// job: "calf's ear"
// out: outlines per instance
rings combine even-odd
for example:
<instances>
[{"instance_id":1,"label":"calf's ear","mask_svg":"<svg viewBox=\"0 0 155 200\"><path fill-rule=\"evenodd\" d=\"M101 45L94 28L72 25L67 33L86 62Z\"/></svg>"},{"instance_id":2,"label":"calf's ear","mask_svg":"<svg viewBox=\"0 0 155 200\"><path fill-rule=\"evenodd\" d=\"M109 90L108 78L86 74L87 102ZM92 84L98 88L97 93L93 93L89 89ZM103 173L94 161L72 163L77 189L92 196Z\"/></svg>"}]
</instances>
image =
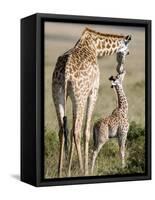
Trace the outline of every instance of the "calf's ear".
<instances>
[{"instance_id":1,"label":"calf's ear","mask_svg":"<svg viewBox=\"0 0 155 200\"><path fill-rule=\"evenodd\" d=\"M132 36L131 35L127 35L125 38L125 43L128 44L131 40Z\"/></svg>"},{"instance_id":2,"label":"calf's ear","mask_svg":"<svg viewBox=\"0 0 155 200\"><path fill-rule=\"evenodd\" d=\"M110 79L108 80L113 81L114 79L114 77L112 76L108 78Z\"/></svg>"}]
</instances>

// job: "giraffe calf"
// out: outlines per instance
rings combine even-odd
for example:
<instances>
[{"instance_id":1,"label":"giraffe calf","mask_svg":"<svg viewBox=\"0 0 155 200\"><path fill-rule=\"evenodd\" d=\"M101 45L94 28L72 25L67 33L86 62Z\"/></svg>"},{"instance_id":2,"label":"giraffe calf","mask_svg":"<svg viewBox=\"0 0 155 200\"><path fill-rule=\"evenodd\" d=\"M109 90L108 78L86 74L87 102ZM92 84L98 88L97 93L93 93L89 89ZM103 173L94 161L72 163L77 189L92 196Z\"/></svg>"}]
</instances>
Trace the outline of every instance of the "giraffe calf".
<instances>
[{"instance_id":1,"label":"giraffe calf","mask_svg":"<svg viewBox=\"0 0 155 200\"><path fill-rule=\"evenodd\" d=\"M111 115L105 118L99 120L94 124L93 131L94 149L93 153L92 164L91 173L93 174L95 163L97 157L99 152L104 144L109 140L109 138L117 137L118 139L119 149L122 162L122 167L125 167L125 146L129 125L127 116L128 112L128 104L126 96L123 90L122 81L123 83L124 76L126 72L124 70L122 73L117 75L116 77L112 76L108 79L111 81L112 86L111 86L115 91L117 95L117 105L116 109L114 109Z\"/></svg>"}]
</instances>

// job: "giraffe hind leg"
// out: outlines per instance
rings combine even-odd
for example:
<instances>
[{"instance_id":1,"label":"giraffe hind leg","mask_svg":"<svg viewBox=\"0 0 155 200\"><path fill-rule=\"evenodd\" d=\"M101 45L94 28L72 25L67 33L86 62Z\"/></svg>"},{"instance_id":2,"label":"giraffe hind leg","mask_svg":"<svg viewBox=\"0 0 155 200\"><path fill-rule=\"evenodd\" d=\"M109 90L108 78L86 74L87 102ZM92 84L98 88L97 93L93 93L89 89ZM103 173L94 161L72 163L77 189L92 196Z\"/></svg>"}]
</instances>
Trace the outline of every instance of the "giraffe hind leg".
<instances>
[{"instance_id":1,"label":"giraffe hind leg","mask_svg":"<svg viewBox=\"0 0 155 200\"><path fill-rule=\"evenodd\" d=\"M71 131L71 144L69 156L69 163L68 172L68 176L71 176L71 169L73 157L74 151L74 145L75 147L74 142L73 133L72 132L74 131Z\"/></svg>"},{"instance_id":2,"label":"giraffe hind leg","mask_svg":"<svg viewBox=\"0 0 155 200\"><path fill-rule=\"evenodd\" d=\"M98 145L97 146L93 153L92 161L91 174L93 175L95 165L96 159L98 155L98 154L100 151L103 145L103 143L101 143Z\"/></svg>"},{"instance_id":3,"label":"giraffe hind leg","mask_svg":"<svg viewBox=\"0 0 155 200\"><path fill-rule=\"evenodd\" d=\"M83 163L81 149L81 133L82 125L84 114L85 103L84 101L82 107L79 103L77 107L77 104L79 102L75 102L77 103L72 106L75 106L76 105L75 113L74 114L73 129L73 135L76 149L78 157L80 169L80 170L83 175L84 170L83 169Z\"/></svg>"},{"instance_id":4,"label":"giraffe hind leg","mask_svg":"<svg viewBox=\"0 0 155 200\"><path fill-rule=\"evenodd\" d=\"M90 134L90 130L91 120L93 112L97 98L98 91L98 87L99 83L98 82L98 78L95 85L96 86L92 89L91 93L88 98L87 102L85 123L84 136L84 169L85 175L88 175L89 174L88 165L88 160L89 154L88 156L89 150L89 146Z\"/></svg>"},{"instance_id":5,"label":"giraffe hind leg","mask_svg":"<svg viewBox=\"0 0 155 200\"><path fill-rule=\"evenodd\" d=\"M93 129L94 148L92 160L91 173L93 175L95 164L97 157L102 147L108 140L108 129L107 127L103 128L105 129L103 133L100 133L98 129L95 127Z\"/></svg>"},{"instance_id":6,"label":"giraffe hind leg","mask_svg":"<svg viewBox=\"0 0 155 200\"><path fill-rule=\"evenodd\" d=\"M64 114L64 105L65 107L64 95L63 90L59 90L55 88L53 90L53 99L55 106L58 122L59 128L59 145L60 143L59 155L58 172L58 177L62 177L63 160L64 152L64 144L65 140L63 132L63 128ZM59 92L58 94L58 91L62 91L61 93Z\"/></svg>"}]
</instances>

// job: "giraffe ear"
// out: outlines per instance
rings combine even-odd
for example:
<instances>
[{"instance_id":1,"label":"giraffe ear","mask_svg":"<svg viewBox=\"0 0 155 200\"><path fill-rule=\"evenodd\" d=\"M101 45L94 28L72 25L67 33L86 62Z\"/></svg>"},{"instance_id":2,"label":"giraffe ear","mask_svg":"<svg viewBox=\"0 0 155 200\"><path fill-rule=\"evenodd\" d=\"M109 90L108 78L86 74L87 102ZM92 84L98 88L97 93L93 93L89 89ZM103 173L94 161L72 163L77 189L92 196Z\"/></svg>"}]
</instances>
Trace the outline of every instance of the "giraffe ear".
<instances>
[{"instance_id":1,"label":"giraffe ear","mask_svg":"<svg viewBox=\"0 0 155 200\"><path fill-rule=\"evenodd\" d=\"M125 35L125 43L128 44L131 40L132 36L131 35L127 35L126 37Z\"/></svg>"},{"instance_id":2,"label":"giraffe ear","mask_svg":"<svg viewBox=\"0 0 155 200\"><path fill-rule=\"evenodd\" d=\"M114 81L114 77L112 76L110 77L109 78L110 81Z\"/></svg>"}]
</instances>

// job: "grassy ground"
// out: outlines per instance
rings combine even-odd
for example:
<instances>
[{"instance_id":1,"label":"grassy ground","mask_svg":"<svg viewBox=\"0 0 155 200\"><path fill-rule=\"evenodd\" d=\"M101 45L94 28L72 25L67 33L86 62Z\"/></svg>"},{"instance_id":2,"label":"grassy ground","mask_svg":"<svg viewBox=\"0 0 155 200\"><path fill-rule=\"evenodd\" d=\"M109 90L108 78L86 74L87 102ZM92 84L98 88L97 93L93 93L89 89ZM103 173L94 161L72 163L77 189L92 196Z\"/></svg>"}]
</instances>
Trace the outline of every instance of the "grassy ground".
<instances>
[{"instance_id":1,"label":"grassy ground","mask_svg":"<svg viewBox=\"0 0 155 200\"><path fill-rule=\"evenodd\" d=\"M55 110L53 103L51 89L51 80L52 74L56 61L57 57L73 46L80 36L82 31L86 25L63 24L51 23L46 23L45 28L45 150L45 178L56 177L59 150L58 135L58 127ZM144 129L145 120L144 116L145 108L145 89L144 91L145 83L145 47L144 43L145 35L143 28L135 28L131 27L127 28L106 26L93 26L88 26L102 32L129 34L132 34L132 40L130 46L130 54L127 58L126 63L126 67L127 73L124 82L124 89L128 99L129 107L129 118L130 124L133 120L136 124L140 124L141 129ZM133 136L127 143L127 167L121 171L118 154L118 147L116 139L112 139L103 147L97 160L95 172L96 175L104 175L120 173L124 173L143 172L144 168L144 149L145 137L143 133L142 137L140 134L136 139ZM99 93L92 119L92 123L101 117L109 115L115 107L115 95L112 89L110 89L110 82L108 81L108 77L116 74L115 65L116 67L115 54L114 56L106 57L99 60L100 72L101 72ZM79 175L77 159L77 155L75 153L74 157L72 171L72 176L77 176ZM67 115L69 122L69 128L71 128L72 121L71 110L71 103L68 98L67 107ZM91 161L91 151L92 147L91 145L89 158ZM66 161L64 168L66 169L67 163ZM140 158L136 157L141 154ZM66 171L64 170L64 177Z\"/></svg>"},{"instance_id":2,"label":"grassy ground","mask_svg":"<svg viewBox=\"0 0 155 200\"><path fill-rule=\"evenodd\" d=\"M108 175L121 174L140 173L144 173L145 169L145 133L144 128L141 127L141 125L137 125L134 121L130 125L126 147L126 166L123 170L121 167L121 161L119 157L118 148L118 143L116 138L110 139L102 148L96 161L94 175ZM46 178L57 177L57 169L59 149L59 141L57 135L57 133L49 131L50 130L45 130L46 134L45 141L45 176ZM72 176L79 176L80 174L78 161L76 153L74 157L72 168ZM90 144L89 161L89 168L91 168L92 152L93 147L92 143L92 139ZM65 163L64 164L63 176L65 177L67 174L67 168L68 160L64 159Z\"/></svg>"}]
</instances>

